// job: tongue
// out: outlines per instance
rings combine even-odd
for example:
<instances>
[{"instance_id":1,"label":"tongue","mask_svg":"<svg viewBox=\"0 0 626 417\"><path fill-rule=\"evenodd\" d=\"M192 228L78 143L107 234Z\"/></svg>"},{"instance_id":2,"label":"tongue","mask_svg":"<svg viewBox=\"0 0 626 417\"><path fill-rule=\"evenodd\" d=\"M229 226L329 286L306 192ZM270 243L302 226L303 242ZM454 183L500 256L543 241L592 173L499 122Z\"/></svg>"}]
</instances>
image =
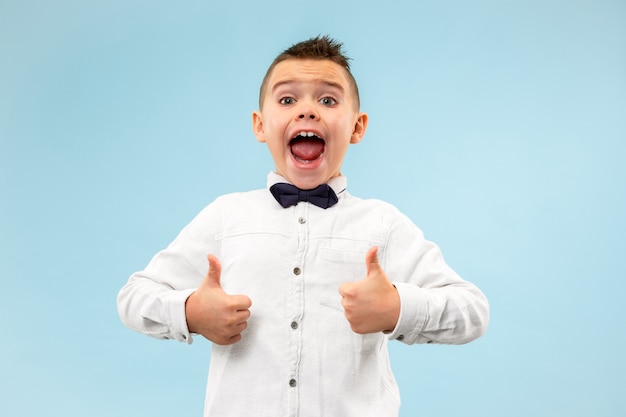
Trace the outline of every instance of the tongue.
<instances>
[{"instance_id":1,"label":"tongue","mask_svg":"<svg viewBox=\"0 0 626 417\"><path fill-rule=\"evenodd\" d=\"M317 139L302 139L295 141L291 144L291 151L294 156L299 159L304 160L314 160L320 157L324 150L324 142Z\"/></svg>"}]
</instances>

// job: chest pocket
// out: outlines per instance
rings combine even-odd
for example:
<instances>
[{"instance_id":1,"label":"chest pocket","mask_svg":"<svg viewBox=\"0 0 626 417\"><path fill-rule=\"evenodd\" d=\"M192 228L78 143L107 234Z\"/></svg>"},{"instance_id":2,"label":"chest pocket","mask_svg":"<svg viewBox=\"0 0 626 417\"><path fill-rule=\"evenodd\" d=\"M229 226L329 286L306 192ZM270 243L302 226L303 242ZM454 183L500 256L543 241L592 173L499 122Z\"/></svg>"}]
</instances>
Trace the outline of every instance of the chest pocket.
<instances>
[{"instance_id":1,"label":"chest pocket","mask_svg":"<svg viewBox=\"0 0 626 417\"><path fill-rule=\"evenodd\" d=\"M374 246L379 246L379 259L382 259L384 254L382 245L378 243L364 240L333 239L329 244L321 248L320 254L325 263L331 268L341 275L344 282L355 281L365 278L367 272L366 261L366 255L369 249Z\"/></svg>"}]
</instances>

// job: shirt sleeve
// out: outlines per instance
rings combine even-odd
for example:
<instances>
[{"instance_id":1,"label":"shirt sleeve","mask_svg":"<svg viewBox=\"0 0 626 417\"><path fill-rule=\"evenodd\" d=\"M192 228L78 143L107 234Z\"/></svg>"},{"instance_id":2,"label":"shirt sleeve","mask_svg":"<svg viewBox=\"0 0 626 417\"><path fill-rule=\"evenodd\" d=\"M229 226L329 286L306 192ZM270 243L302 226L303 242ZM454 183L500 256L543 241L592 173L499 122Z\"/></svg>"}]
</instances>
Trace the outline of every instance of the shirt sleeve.
<instances>
[{"instance_id":1,"label":"shirt sleeve","mask_svg":"<svg viewBox=\"0 0 626 417\"><path fill-rule=\"evenodd\" d=\"M423 233L407 218L398 212L396 220L392 224L387 247L384 255L383 266L388 276L397 288L401 305L399 319L395 329L387 335L389 339L395 339L407 344L424 343L463 344L480 337L486 330L489 319L489 306L485 295L472 283L463 279L451 268L446 264L439 248L435 244L424 239Z\"/></svg>"},{"instance_id":2,"label":"shirt sleeve","mask_svg":"<svg viewBox=\"0 0 626 417\"><path fill-rule=\"evenodd\" d=\"M208 269L207 255L215 250L215 235L217 212L216 203L212 203L186 226L169 246L155 255L144 270L134 273L118 294L117 303L120 318L127 327L144 334L161 339L172 339L192 344L192 336L188 330L185 312L185 304L187 299L197 288L206 276Z\"/></svg>"}]
</instances>

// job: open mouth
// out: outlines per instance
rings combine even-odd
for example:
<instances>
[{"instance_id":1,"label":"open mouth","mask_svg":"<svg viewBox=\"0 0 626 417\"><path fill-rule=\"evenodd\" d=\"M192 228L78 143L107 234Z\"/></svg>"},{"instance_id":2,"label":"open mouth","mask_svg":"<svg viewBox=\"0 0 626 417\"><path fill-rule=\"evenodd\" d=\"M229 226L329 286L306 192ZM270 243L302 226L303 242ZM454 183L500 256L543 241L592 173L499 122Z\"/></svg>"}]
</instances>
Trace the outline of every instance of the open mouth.
<instances>
[{"instance_id":1,"label":"open mouth","mask_svg":"<svg viewBox=\"0 0 626 417\"><path fill-rule=\"evenodd\" d=\"M325 148L325 141L314 133L304 131L298 133L289 143L290 149L292 154L296 160L302 163L311 163L317 160L323 155Z\"/></svg>"}]
</instances>

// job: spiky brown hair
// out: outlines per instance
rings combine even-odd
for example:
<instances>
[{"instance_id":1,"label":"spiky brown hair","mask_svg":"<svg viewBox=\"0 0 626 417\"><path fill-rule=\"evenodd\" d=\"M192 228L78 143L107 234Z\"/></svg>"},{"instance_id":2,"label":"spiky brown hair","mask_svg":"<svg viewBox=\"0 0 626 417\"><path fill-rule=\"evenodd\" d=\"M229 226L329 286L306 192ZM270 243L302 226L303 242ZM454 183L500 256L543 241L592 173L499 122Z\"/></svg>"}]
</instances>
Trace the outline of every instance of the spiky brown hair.
<instances>
[{"instance_id":1,"label":"spiky brown hair","mask_svg":"<svg viewBox=\"0 0 626 417\"><path fill-rule=\"evenodd\" d=\"M290 59L310 59L329 60L339 65L345 69L354 95L357 110L359 109L360 103L358 87L356 81L351 72L349 63L350 59L345 54L343 50L343 44L336 40L326 35L319 36L294 44L276 57L268 69L261 84L259 98L259 108L262 108L268 81L275 66L281 62Z\"/></svg>"}]
</instances>

